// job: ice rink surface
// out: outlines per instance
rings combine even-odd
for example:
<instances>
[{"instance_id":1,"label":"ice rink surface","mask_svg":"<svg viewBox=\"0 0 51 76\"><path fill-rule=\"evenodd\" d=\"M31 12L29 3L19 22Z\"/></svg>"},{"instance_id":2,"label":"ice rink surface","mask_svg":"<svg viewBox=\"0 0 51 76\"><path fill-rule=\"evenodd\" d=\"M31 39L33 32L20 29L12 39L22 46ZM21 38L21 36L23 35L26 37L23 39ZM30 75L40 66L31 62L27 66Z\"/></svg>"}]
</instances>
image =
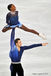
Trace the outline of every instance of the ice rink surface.
<instances>
[{"instance_id":1,"label":"ice rink surface","mask_svg":"<svg viewBox=\"0 0 51 76\"><path fill-rule=\"evenodd\" d=\"M51 0L0 0L0 76L12 76L10 75L10 71L9 67L11 62L10 61L9 55L10 47L10 36L11 30L6 32L7 33L2 33L1 29L2 31L2 29L6 24L6 15L9 11L7 9L7 5L11 3L15 4L17 9L19 12L19 18L20 22L24 24L26 26L32 29L34 29L38 31L39 32L41 32L45 34L47 38L47 40L44 40L34 34L23 31L17 28L16 30L16 34L15 38L19 37L22 41L23 46L24 45L28 45L36 43L39 43L48 42L48 45L44 47L43 45L43 47L33 48L34 49L24 51L21 62L24 69L24 71L25 75L23 76L51 76Z\"/></svg>"}]
</instances>

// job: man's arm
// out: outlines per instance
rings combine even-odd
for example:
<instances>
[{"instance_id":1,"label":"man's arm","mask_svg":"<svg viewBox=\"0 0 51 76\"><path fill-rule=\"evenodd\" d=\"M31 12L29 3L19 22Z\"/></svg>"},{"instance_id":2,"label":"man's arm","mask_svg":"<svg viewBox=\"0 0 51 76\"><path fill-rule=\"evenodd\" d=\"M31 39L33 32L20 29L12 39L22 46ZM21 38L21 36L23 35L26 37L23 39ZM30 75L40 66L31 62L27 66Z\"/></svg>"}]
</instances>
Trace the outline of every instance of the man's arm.
<instances>
[{"instance_id":1,"label":"man's arm","mask_svg":"<svg viewBox=\"0 0 51 76\"><path fill-rule=\"evenodd\" d=\"M27 46L23 46L24 51L25 50L35 48L36 47L45 46L49 43L43 43L39 44L35 44Z\"/></svg>"},{"instance_id":2,"label":"man's arm","mask_svg":"<svg viewBox=\"0 0 51 76\"><path fill-rule=\"evenodd\" d=\"M10 42L11 50L13 50L15 43L14 44L15 32L15 28L13 28L11 33L11 37Z\"/></svg>"}]
</instances>

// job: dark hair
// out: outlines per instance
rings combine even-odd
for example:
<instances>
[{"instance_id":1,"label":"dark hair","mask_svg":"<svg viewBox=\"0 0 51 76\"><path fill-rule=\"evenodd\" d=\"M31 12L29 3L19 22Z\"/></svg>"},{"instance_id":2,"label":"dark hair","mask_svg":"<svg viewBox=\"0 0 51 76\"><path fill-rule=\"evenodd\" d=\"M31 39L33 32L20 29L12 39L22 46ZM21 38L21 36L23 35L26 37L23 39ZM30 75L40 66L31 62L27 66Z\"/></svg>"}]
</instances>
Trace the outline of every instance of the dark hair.
<instances>
[{"instance_id":1,"label":"dark hair","mask_svg":"<svg viewBox=\"0 0 51 76\"><path fill-rule=\"evenodd\" d=\"M7 8L8 8L9 12L10 10L10 9L13 4L9 4Z\"/></svg>"},{"instance_id":2,"label":"dark hair","mask_svg":"<svg viewBox=\"0 0 51 76\"><path fill-rule=\"evenodd\" d=\"M19 39L20 41L20 38L16 38L14 41L16 46L16 42L17 44Z\"/></svg>"}]
</instances>

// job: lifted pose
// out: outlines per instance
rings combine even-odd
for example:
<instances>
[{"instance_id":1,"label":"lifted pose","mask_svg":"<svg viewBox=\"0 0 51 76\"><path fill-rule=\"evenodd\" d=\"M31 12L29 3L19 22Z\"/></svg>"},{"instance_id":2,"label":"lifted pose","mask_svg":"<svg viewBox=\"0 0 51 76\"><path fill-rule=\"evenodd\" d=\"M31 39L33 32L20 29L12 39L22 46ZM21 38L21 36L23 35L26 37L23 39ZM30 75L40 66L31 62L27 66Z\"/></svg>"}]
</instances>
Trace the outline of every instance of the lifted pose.
<instances>
[{"instance_id":1,"label":"lifted pose","mask_svg":"<svg viewBox=\"0 0 51 76\"><path fill-rule=\"evenodd\" d=\"M17 28L16 27L21 29L25 31L33 33L43 38L43 39L47 39L46 38L42 33L38 33L38 32L32 29L27 28L29 27L24 26L24 24L22 24L19 22L18 11L16 11L16 9L15 5L11 4L9 4L8 7L7 7L10 12L8 13L6 17L6 21L7 25L2 29L2 32L5 32L13 28Z\"/></svg>"}]
</instances>

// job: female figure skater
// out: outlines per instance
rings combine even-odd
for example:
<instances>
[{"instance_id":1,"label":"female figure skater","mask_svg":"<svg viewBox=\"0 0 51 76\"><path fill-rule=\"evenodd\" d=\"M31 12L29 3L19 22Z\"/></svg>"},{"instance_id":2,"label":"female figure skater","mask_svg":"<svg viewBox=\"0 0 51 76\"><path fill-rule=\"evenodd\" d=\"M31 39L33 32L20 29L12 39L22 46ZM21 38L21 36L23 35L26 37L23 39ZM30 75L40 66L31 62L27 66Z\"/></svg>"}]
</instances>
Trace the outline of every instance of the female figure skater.
<instances>
[{"instance_id":1,"label":"female figure skater","mask_svg":"<svg viewBox=\"0 0 51 76\"><path fill-rule=\"evenodd\" d=\"M32 29L30 29L19 22L18 11L16 11L16 8L14 4L9 4L8 7L7 7L10 12L8 13L6 17L6 21L7 25L2 29L2 32L5 32L13 28L17 28L16 27L21 29L25 31L33 33L43 38L43 39L47 39L46 38L42 33L38 33L38 32Z\"/></svg>"}]
</instances>

